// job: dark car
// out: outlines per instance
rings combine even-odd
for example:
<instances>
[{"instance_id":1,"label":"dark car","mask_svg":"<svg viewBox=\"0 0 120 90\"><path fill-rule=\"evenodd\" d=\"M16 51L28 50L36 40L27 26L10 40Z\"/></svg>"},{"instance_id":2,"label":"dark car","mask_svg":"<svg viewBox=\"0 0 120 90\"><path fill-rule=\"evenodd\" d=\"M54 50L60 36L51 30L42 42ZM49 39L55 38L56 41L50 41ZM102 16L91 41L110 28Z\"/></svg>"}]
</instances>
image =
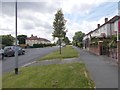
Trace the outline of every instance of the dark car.
<instances>
[{"instance_id":1,"label":"dark car","mask_svg":"<svg viewBox=\"0 0 120 90\"><path fill-rule=\"evenodd\" d=\"M15 56L15 46L6 46L4 49L4 56ZM24 55L25 54L25 50L18 46L17 47L18 51L18 55Z\"/></svg>"}]
</instances>

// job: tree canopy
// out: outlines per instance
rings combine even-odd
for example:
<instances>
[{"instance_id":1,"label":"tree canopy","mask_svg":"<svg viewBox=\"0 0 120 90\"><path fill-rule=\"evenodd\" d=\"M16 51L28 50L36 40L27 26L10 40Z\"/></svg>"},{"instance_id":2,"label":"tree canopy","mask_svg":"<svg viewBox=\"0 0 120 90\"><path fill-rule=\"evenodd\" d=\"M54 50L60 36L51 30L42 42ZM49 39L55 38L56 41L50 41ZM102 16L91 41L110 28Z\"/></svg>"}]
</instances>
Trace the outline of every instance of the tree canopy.
<instances>
[{"instance_id":1,"label":"tree canopy","mask_svg":"<svg viewBox=\"0 0 120 90\"><path fill-rule=\"evenodd\" d=\"M76 32L75 33L75 34L73 38L73 41L78 42L82 42L83 38L85 34L80 31Z\"/></svg>"},{"instance_id":2,"label":"tree canopy","mask_svg":"<svg viewBox=\"0 0 120 90\"><path fill-rule=\"evenodd\" d=\"M53 24L53 30L54 28L53 37L61 38L59 37L65 37L66 33L64 30L65 30L65 22L64 15L61 9L60 10L59 9L55 15L55 18Z\"/></svg>"},{"instance_id":3,"label":"tree canopy","mask_svg":"<svg viewBox=\"0 0 120 90\"><path fill-rule=\"evenodd\" d=\"M26 41L27 35L18 35L18 38L17 36L19 43L20 44L26 44Z\"/></svg>"},{"instance_id":4,"label":"tree canopy","mask_svg":"<svg viewBox=\"0 0 120 90\"><path fill-rule=\"evenodd\" d=\"M77 32L75 32L75 34L73 38L73 44L78 45L81 43L82 43L83 38L85 34L83 32L79 31Z\"/></svg>"},{"instance_id":5,"label":"tree canopy","mask_svg":"<svg viewBox=\"0 0 120 90\"><path fill-rule=\"evenodd\" d=\"M13 36L9 35L1 35L0 37L2 41L2 45L7 46L13 45L14 41L15 40Z\"/></svg>"},{"instance_id":6,"label":"tree canopy","mask_svg":"<svg viewBox=\"0 0 120 90\"><path fill-rule=\"evenodd\" d=\"M66 43L64 44L68 44L66 45L70 44L70 41L68 37L66 37L62 40Z\"/></svg>"},{"instance_id":7,"label":"tree canopy","mask_svg":"<svg viewBox=\"0 0 120 90\"><path fill-rule=\"evenodd\" d=\"M66 35L65 28L65 23L66 23L64 18L64 14L63 13L61 8L60 11L59 9L55 15L55 18L53 23L53 27L54 31L52 34L52 35L55 39L57 36L60 47L60 55L61 53L61 44L63 37L64 39Z\"/></svg>"}]
</instances>

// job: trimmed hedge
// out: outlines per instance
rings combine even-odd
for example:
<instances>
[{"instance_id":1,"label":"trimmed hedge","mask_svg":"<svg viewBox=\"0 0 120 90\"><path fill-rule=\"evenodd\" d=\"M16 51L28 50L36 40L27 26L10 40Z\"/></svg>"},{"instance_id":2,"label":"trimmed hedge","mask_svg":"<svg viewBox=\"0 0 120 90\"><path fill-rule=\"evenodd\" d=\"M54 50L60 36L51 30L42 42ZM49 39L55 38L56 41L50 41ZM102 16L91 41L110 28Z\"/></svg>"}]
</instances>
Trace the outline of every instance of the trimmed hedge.
<instances>
[{"instance_id":1,"label":"trimmed hedge","mask_svg":"<svg viewBox=\"0 0 120 90\"><path fill-rule=\"evenodd\" d=\"M50 47L57 45L55 44L32 44L34 45L29 47L32 48L37 48Z\"/></svg>"}]
</instances>

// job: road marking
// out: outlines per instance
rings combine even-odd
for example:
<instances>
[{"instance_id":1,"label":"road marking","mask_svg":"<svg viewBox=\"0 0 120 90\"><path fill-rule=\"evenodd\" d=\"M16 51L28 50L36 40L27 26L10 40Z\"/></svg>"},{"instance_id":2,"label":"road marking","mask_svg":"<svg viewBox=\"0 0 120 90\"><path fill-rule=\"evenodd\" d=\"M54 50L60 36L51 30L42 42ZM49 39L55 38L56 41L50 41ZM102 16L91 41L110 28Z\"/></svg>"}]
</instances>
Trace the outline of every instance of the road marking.
<instances>
[{"instance_id":1,"label":"road marking","mask_svg":"<svg viewBox=\"0 0 120 90\"><path fill-rule=\"evenodd\" d=\"M21 67L26 67L34 63L36 63L36 61L32 61L34 62L28 63L26 64Z\"/></svg>"}]
</instances>

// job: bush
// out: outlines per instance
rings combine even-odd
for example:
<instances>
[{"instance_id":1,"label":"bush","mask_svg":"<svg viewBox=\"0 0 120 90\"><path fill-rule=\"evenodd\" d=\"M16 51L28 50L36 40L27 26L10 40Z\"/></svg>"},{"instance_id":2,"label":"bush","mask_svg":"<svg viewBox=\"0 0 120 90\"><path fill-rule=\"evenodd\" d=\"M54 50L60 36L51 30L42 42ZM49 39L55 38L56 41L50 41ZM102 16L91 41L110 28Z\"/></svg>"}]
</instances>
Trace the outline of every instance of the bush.
<instances>
[{"instance_id":1,"label":"bush","mask_svg":"<svg viewBox=\"0 0 120 90\"><path fill-rule=\"evenodd\" d=\"M78 47L82 48L83 47L83 43L82 42L78 42L77 45Z\"/></svg>"},{"instance_id":2,"label":"bush","mask_svg":"<svg viewBox=\"0 0 120 90\"><path fill-rule=\"evenodd\" d=\"M33 47L36 48L43 47L43 44L33 44Z\"/></svg>"},{"instance_id":3,"label":"bush","mask_svg":"<svg viewBox=\"0 0 120 90\"><path fill-rule=\"evenodd\" d=\"M49 47L55 46L57 44L44 44L40 43L42 44L33 44L33 46L31 47L30 45L30 48L38 48Z\"/></svg>"}]
</instances>

